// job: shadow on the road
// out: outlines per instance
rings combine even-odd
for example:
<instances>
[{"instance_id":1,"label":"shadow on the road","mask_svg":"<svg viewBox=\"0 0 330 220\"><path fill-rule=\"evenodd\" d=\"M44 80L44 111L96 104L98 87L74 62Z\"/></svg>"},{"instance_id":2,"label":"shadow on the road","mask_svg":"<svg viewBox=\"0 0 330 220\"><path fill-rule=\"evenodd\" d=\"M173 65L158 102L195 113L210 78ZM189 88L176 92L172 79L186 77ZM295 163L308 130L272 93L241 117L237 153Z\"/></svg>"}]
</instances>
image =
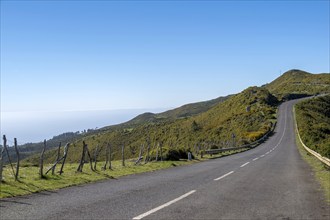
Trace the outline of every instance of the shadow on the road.
<instances>
[{"instance_id":1,"label":"shadow on the road","mask_svg":"<svg viewBox=\"0 0 330 220\"><path fill-rule=\"evenodd\" d=\"M246 148L246 150L243 150L239 152L235 152L231 154L226 154L212 155L212 157L208 159L217 159L229 156L240 153L242 153L251 149L255 148L264 143L268 141L267 140L275 134L278 132L273 131L268 134L268 136L264 139L259 141L257 145L249 148Z\"/></svg>"},{"instance_id":2,"label":"shadow on the road","mask_svg":"<svg viewBox=\"0 0 330 220\"><path fill-rule=\"evenodd\" d=\"M55 191L44 190L40 192L37 192L38 194L50 196L52 194L58 193Z\"/></svg>"},{"instance_id":3,"label":"shadow on the road","mask_svg":"<svg viewBox=\"0 0 330 220\"><path fill-rule=\"evenodd\" d=\"M270 132L266 138L259 142L259 145L263 143L264 143L275 134L278 132L273 131L271 132Z\"/></svg>"},{"instance_id":4,"label":"shadow on the road","mask_svg":"<svg viewBox=\"0 0 330 220\"><path fill-rule=\"evenodd\" d=\"M10 204L14 203L15 204L30 205L28 206L32 205L31 203L21 202L22 201L17 201L11 198L5 200L1 199L0 202L0 207L6 207L6 205L2 204L4 203L8 204L9 207L10 205ZM22 199L21 197L20 199Z\"/></svg>"},{"instance_id":5,"label":"shadow on the road","mask_svg":"<svg viewBox=\"0 0 330 220\"><path fill-rule=\"evenodd\" d=\"M245 151L237 152L231 154L225 155L213 155L210 159L209 157L210 160L217 159L230 156L240 153L247 151L246 149Z\"/></svg>"},{"instance_id":6,"label":"shadow on the road","mask_svg":"<svg viewBox=\"0 0 330 220\"><path fill-rule=\"evenodd\" d=\"M87 184L94 183L94 184L102 182L107 181L110 179L114 180L118 180L118 178L116 178L110 175L106 174L101 174L107 178L108 179L101 179L96 181L92 181L91 183L90 179L86 178L80 178L86 181L85 183L76 185L72 185L72 186L77 187L85 187L86 185Z\"/></svg>"}]
</instances>

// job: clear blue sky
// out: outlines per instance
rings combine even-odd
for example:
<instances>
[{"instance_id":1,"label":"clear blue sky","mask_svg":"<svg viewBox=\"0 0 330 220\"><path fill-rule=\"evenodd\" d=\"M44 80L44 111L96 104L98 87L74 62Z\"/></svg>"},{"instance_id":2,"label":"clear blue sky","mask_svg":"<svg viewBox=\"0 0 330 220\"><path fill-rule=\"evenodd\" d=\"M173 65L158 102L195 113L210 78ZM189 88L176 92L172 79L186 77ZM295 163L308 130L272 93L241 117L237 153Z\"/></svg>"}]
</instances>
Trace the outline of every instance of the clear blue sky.
<instances>
[{"instance_id":1,"label":"clear blue sky","mask_svg":"<svg viewBox=\"0 0 330 220\"><path fill-rule=\"evenodd\" d=\"M280 73L293 68L302 69L314 73L329 72L329 1L233 1L183 1L179 2L171 1L139 1L45 1L1 1L1 111L46 111L139 108L151 108L174 107L191 102L206 100L233 93L239 92L249 86L265 84L278 77Z\"/></svg>"}]
</instances>

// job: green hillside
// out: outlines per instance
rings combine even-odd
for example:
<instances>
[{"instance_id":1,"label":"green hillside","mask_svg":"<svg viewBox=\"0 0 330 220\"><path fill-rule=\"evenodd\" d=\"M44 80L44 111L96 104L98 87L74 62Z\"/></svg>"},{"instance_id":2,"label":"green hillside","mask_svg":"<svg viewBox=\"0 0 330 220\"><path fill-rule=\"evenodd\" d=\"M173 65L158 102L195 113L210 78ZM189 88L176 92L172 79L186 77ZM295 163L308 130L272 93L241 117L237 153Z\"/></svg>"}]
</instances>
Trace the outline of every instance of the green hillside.
<instances>
[{"instance_id":1,"label":"green hillside","mask_svg":"<svg viewBox=\"0 0 330 220\"><path fill-rule=\"evenodd\" d=\"M140 115L127 122L123 123L119 125L111 126L103 128L103 130L105 130L115 128L122 128L130 127L143 124L144 123L157 123L166 121L175 120L181 118L190 117L207 111L211 108L220 103L224 101L230 97L230 96L231 95L223 97L219 97L215 99L195 103L187 104L177 108L160 113L156 114L148 112Z\"/></svg>"},{"instance_id":2,"label":"green hillside","mask_svg":"<svg viewBox=\"0 0 330 220\"><path fill-rule=\"evenodd\" d=\"M264 86L269 90L269 91L281 100L290 99L310 95L326 93L330 93L330 73L317 74L313 74L303 71L294 69L286 72L281 76L272 82Z\"/></svg>"},{"instance_id":3,"label":"green hillside","mask_svg":"<svg viewBox=\"0 0 330 220\"><path fill-rule=\"evenodd\" d=\"M84 138L82 137L106 131L108 132L111 131L130 129L139 125L146 123L159 123L165 121L174 120L183 117L188 117L199 114L208 110L217 104L222 102L231 96L227 96L225 97L220 97L207 101L200 102L188 104L162 113L157 114L151 113L144 113L136 117L129 121L116 125L108 126L97 130L93 129L88 129L86 133L72 132L67 132L60 135L55 136L51 139L47 140L47 144L50 149L57 148L60 141L63 144L74 141L74 140ZM23 159L28 157L34 154L41 152L43 145L43 141L38 143L27 143L19 146L20 152L20 158ZM9 152L10 158L14 161L16 161L16 154L14 148L9 148ZM5 162L9 162L6 156L5 158Z\"/></svg>"},{"instance_id":4,"label":"green hillside","mask_svg":"<svg viewBox=\"0 0 330 220\"><path fill-rule=\"evenodd\" d=\"M221 97L207 101L194 103L181 106L181 107L171 110L158 114L157 115L158 117L163 118L169 118L174 119L188 117L200 114L201 113L208 111L209 109L231 97L230 94L229 96Z\"/></svg>"},{"instance_id":5,"label":"green hillside","mask_svg":"<svg viewBox=\"0 0 330 220\"><path fill-rule=\"evenodd\" d=\"M121 156L121 146L125 144L125 152L126 158L137 157L141 146L144 146L144 154L148 145L150 145L152 157L155 157L158 146L162 146L164 152L165 158L170 150L180 150L183 152L191 151L197 153L204 149L236 146L255 141L268 131L276 120L276 109L279 102L288 99L304 96L330 92L330 74L312 74L298 70L290 70L272 82L260 88L256 87L251 87L237 94L208 101L185 105L175 109L158 114L148 113L144 113L125 123L106 127L83 134L78 137L71 148L68 160L72 162L77 162L81 156L82 142L85 141L89 146L89 148L92 152L98 145L98 149L102 148L100 155L100 160L104 159L106 143L111 143L113 150L113 158L118 160ZM47 152L49 161L54 160L55 154L55 150ZM27 160L33 163L37 163L37 155Z\"/></svg>"},{"instance_id":6,"label":"green hillside","mask_svg":"<svg viewBox=\"0 0 330 220\"><path fill-rule=\"evenodd\" d=\"M296 115L297 123L301 137L303 141L308 147L326 157L330 159L330 95L318 97L298 103L295 108L296 108Z\"/></svg>"},{"instance_id":7,"label":"green hillside","mask_svg":"<svg viewBox=\"0 0 330 220\"><path fill-rule=\"evenodd\" d=\"M91 151L97 147L95 146L104 147L108 141L113 147L113 159L120 159L121 145L125 144L125 150L126 158L138 157L140 146L144 144L146 149L148 140L150 143L152 156L155 157L156 153L156 147L160 144L163 148L165 160L170 149L175 149L185 151L189 150L196 152L202 149L206 149L212 146L225 147L251 142L259 138L269 130L275 118L277 99L273 96L264 88L251 87L236 95L232 96L225 101L216 105L209 110L200 114L190 117L178 118L175 120L166 120L158 122L151 121L139 124L135 124L131 127L120 128L113 130L107 130L86 136L80 139L71 147L68 160L71 162L77 162L80 158L83 140L88 144ZM46 153L50 161L54 160L55 155L55 151L50 151ZM29 158L28 162L37 163L37 157ZM102 149L100 157L100 161L104 159L105 148ZM145 121L149 114L143 114L141 121ZM232 134L235 134L235 139L232 138Z\"/></svg>"}]
</instances>

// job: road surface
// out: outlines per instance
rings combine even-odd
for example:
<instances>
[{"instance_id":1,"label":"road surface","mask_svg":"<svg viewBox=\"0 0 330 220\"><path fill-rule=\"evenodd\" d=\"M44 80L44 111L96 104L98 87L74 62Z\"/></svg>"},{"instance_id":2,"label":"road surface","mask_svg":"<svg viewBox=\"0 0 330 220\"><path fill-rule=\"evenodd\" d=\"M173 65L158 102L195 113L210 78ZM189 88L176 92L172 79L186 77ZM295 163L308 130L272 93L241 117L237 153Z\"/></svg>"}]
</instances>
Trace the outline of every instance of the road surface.
<instances>
[{"instance_id":1,"label":"road surface","mask_svg":"<svg viewBox=\"0 0 330 220\"><path fill-rule=\"evenodd\" d=\"M0 219L123 219L325 219L330 220L330 207L326 204L324 196L319 184L315 180L311 169L302 159L296 147L295 140L292 106L297 101L290 101L280 105L278 122L274 135L263 144L254 149L227 157L181 167L176 167L165 170L123 177L116 180L108 180L86 185L67 188L52 192L37 193L33 195L1 200L0 205Z\"/></svg>"}]
</instances>

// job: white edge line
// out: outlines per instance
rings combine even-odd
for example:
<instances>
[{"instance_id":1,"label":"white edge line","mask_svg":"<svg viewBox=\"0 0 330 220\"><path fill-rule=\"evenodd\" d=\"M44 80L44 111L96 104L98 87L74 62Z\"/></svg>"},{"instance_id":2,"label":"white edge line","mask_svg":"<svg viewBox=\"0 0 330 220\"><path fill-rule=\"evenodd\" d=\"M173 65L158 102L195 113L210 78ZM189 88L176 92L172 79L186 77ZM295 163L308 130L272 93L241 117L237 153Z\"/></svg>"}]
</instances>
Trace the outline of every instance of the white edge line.
<instances>
[{"instance_id":1,"label":"white edge line","mask_svg":"<svg viewBox=\"0 0 330 220\"><path fill-rule=\"evenodd\" d=\"M260 158L254 158L253 161L255 161L259 159Z\"/></svg>"},{"instance_id":2,"label":"white edge line","mask_svg":"<svg viewBox=\"0 0 330 220\"><path fill-rule=\"evenodd\" d=\"M171 205L172 204L196 192L196 190L193 190L177 198L166 203L151 210L140 215L133 218L134 220L138 220L143 218L147 216L164 208Z\"/></svg>"},{"instance_id":3,"label":"white edge line","mask_svg":"<svg viewBox=\"0 0 330 220\"><path fill-rule=\"evenodd\" d=\"M266 155L262 155L259 157L264 157Z\"/></svg>"},{"instance_id":4,"label":"white edge line","mask_svg":"<svg viewBox=\"0 0 330 220\"><path fill-rule=\"evenodd\" d=\"M243 167L249 164L251 162L248 162L244 164L239 167Z\"/></svg>"},{"instance_id":5,"label":"white edge line","mask_svg":"<svg viewBox=\"0 0 330 220\"><path fill-rule=\"evenodd\" d=\"M214 179L214 181L217 181L221 179L226 177L231 174L235 172L233 171L230 172L218 178Z\"/></svg>"}]
</instances>

